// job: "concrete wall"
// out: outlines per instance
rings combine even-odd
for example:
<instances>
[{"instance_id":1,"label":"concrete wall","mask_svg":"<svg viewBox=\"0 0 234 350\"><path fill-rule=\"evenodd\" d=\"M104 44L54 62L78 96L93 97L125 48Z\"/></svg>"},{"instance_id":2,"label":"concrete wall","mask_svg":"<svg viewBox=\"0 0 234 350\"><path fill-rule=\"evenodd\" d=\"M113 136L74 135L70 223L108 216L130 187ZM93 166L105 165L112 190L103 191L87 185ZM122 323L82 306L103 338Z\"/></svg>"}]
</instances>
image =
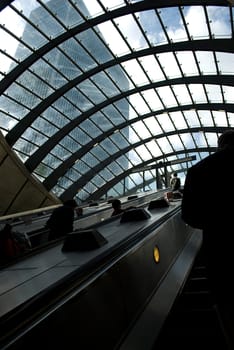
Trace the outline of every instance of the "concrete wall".
<instances>
[{"instance_id":1,"label":"concrete wall","mask_svg":"<svg viewBox=\"0 0 234 350\"><path fill-rule=\"evenodd\" d=\"M1 132L0 133L0 192L1 196L0 205L0 216L5 215L13 214L24 211L60 204L61 202L56 196L46 190L39 180L30 174L24 165L14 152L10 148Z\"/></svg>"}]
</instances>

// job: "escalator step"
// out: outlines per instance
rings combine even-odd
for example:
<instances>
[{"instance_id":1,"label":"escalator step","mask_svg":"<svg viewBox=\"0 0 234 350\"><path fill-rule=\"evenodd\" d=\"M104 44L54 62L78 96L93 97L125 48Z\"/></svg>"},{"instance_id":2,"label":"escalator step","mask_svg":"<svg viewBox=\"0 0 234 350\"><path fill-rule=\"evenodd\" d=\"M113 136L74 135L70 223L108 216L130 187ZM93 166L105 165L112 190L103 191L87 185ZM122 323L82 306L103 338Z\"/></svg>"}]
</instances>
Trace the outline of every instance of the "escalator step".
<instances>
[{"instance_id":1,"label":"escalator step","mask_svg":"<svg viewBox=\"0 0 234 350\"><path fill-rule=\"evenodd\" d=\"M218 319L213 306L213 302L211 294L209 290L208 282L206 274L206 267L204 266L202 253L197 258L193 267L180 295L174 305L158 337L152 350L166 350L170 348L178 348L181 350L193 350L197 349L201 350L209 348L218 348L223 350L227 350L226 343L218 321Z\"/></svg>"}]
</instances>

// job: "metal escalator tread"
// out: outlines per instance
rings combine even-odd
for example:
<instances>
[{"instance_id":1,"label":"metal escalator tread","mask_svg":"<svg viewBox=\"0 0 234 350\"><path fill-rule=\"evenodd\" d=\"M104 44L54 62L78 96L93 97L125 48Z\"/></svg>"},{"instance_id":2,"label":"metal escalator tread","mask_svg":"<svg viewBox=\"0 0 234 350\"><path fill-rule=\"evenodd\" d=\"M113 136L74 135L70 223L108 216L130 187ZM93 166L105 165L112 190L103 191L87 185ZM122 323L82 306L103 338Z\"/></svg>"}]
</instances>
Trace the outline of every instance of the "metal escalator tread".
<instances>
[{"instance_id":1,"label":"metal escalator tread","mask_svg":"<svg viewBox=\"0 0 234 350\"><path fill-rule=\"evenodd\" d=\"M183 289L178 299L172 309L156 341L152 350L167 350L170 348L178 348L181 350L193 350L197 349L201 350L209 348L219 348L223 350L227 350L227 348L222 331L221 331L213 305L207 282L205 266L200 264L202 259L199 258L195 264Z\"/></svg>"}]
</instances>

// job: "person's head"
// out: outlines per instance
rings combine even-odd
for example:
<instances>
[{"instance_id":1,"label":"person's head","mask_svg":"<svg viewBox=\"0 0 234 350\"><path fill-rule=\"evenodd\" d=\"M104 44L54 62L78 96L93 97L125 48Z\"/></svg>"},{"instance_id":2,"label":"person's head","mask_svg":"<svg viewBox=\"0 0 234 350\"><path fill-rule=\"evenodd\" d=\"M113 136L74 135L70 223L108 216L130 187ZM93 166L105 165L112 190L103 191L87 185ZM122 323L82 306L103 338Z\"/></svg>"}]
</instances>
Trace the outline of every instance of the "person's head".
<instances>
[{"instance_id":1,"label":"person's head","mask_svg":"<svg viewBox=\"0 0 234 350\"><path fill-rule=\"evenodd\" d=\"M178 176L177 172L174 172L173 175L173 177L177 177Z\"/></svg>"},{"instance_id":2,"label":"person's head","mask_svg":"<svg viewBox=\"0 0 234 350\"><path fill-rule=\"evenodd\" d=\"M234 148L234 129L226 131L219 136L218 141L218 149Z\"/></svg>"},{"instance_id":3,"label":"person's head","mask_svg":"<svg viewBox=\"0 0 234 350\"><path fill-rule=\"evenodd\" d=\"M115 199L112 201L112 205L113 209L120 209L121 207L121 201L119 199Z\"/></svg>"}]
</instances>

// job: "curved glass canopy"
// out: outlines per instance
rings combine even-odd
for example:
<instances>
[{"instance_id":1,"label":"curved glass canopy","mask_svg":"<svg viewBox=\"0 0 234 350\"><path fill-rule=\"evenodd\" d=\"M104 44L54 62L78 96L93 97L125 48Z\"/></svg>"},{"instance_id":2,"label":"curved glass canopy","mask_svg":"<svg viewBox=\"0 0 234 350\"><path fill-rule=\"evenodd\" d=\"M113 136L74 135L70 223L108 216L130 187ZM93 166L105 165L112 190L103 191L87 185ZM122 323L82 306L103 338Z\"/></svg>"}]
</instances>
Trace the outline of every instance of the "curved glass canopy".
<instances>
[{"instance_id":1,"label":"curved glass canopy","mask_svg":"<svg viewBox=\"0 0 234 350\"><path fill-rule=\"evenodd\" d=\"M6 0L0 2L0 128L7 141L30 172L40 180L47 189L62 199L74 197L80 203L105 196L120 196L138 191L155 190L159 184L155 181L156 175L161 177L165 186L165 165L169 174L174 171L178 172L183 182L188 167L215 151L218 135L226 129L234 126L234 73L233 8L228 1L120 0Z\"/></svg>"}]
</instances>

